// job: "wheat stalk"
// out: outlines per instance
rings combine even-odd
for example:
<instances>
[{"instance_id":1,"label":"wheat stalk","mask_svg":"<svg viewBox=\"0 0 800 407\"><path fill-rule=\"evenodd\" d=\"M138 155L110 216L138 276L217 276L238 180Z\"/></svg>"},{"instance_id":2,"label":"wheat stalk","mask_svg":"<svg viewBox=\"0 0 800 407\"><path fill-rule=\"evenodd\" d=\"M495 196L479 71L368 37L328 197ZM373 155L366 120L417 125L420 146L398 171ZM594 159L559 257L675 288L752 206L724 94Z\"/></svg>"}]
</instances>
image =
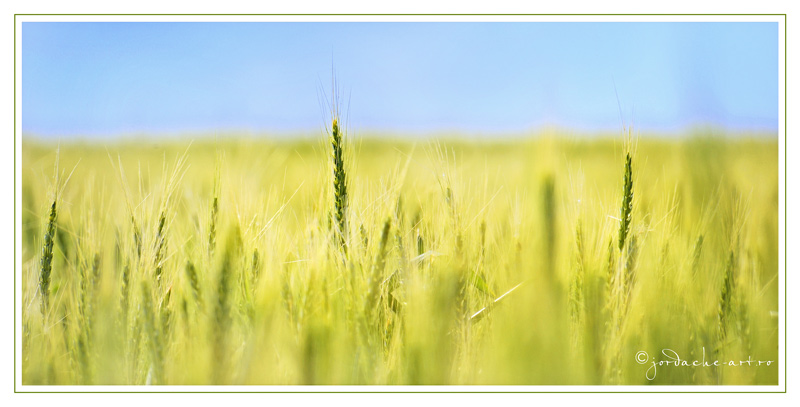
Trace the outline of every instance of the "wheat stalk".
<instances>
[{"instance_id":1,"label":"wheat stalk","mask_svg":"<svg viewBox=\"0 0 800 407\"><path fill-rule=\"evenodd\" d=\"M585 272L584 267L584 254L582 230L582 224L578 219L575 234L575 269L569 292L569 309L574 328L574 333L573 340L577 340L579 329L583 323L584 313L584 276Z\"/></svg>"},{"instance_id":2,"label":"wheat stalk","mask_svg":"<svg viewBox=\"0 0 800 407\"><path fill-rule=\"evenodd\" d=\"M228 333L231 323L231 298L234 276L234 262L240 257L242 243L238 226L234 226L228 236L219 269L219 274L217 288L217 299L214 310L213 341L213 359L214 367L213 371L215 383L219 383L226 377L227 361L227 349Z\"/></svg>"},{"instance_id":3,"label":"wheat stalk","mask_svg":"<svg viewBox=\"0 0 800 407\"><path fill-rule=\"evenodd\" d=\"M156 322L155 311L153 305L151 290L147 280L143 280L141 285L142 301L142 317L144 321L144 331L148 341L150 354L151 378L152 382L158 384L162 383L163 377L164 347L162 337Z\"/></svg>"},{"instance_id":4,"label":"wheat stalk","mask_svg":"<svg viewBox=\"0 0 800 407\"><path fill-rule=\"evenodd\" d=\"M627 318L634 277L634 268L638 247L636 236L630 236L627 252L622 252L626 246L626 240L629 236L632 214L634 194L632 178L632 164L631 151L629 145L625 158L623 180L623 195L620 210L620 222L617 243L620 259L616 266L612 268L613 251L609 250L609 271L613 271L610 277L607 306L611 317L606 344L607 374L612 382L619 379L621 372L618 365L623 329Z\"/></svg>"}]
</instances>

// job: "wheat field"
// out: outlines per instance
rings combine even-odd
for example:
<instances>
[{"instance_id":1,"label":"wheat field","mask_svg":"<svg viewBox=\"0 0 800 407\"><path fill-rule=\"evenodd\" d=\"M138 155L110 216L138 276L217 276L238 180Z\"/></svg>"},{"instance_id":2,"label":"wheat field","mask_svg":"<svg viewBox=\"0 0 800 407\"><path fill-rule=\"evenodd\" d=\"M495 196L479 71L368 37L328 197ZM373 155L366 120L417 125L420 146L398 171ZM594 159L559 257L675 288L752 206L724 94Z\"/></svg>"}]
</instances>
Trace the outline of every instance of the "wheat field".
<instances>
[{"instance_id":1,"label":"wheat field","mask_svg":"<svg viewBox=\"0 0 800 407\"><path fill-rule=\"evenodd\" d=\"M778 300L778 143L775 135L726 137L701 133L672 138L631 133L585 138L552 131L509 140L468 140L454 136L416 142L348 134L335 123L314 139L286 140L237 136L218 138L110 141L48 141L22 137L22 329L22 384L74 384L189 385L226 384L444 385L659 384L778 384Z\"/></svg>"}]
</instances>

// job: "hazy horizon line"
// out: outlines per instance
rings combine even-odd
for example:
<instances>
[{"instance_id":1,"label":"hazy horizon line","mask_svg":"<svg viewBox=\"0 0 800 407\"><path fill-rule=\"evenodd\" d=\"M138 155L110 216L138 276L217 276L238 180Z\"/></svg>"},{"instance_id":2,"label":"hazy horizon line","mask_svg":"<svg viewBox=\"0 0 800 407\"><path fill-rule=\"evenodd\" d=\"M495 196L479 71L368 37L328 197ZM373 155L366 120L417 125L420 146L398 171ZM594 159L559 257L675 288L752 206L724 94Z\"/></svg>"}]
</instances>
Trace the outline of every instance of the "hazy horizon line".
<instances>
[{"instance_id":1,"label":"hazy horizon line","mask_svg":"<svg viewBox=\"0 0 800 407\"><path fill-rule=\"evenodd\" d=\"M140 131L97 133L51 134L32 132L23 130L21 136L25 139L41 141L67 140L82 141L125 141L134 139L157 140L177 140L189 138L206 139L255 139L300 140L313 139L325 134L325 128L321 125L315 129L278 130L262 129L228 129ZM522 139L546 136L561 136L583 138L603 138L617 136L623 133L622 125L616 129L596 129L592 130L565 126L547 125L517 130L480 130L458 129L400 130L385 128L362 128L354 129L348 126L346 131L351 137L368 139L409 140L448 138L480 139L493 140ZM753 138L778 137L779 129L753 128L729 128L722 126L707 124L696 124L675 130L645 129L630 126L636 135L647 138L689 138L695 136L713 136L729 138Z\"/></svg>"}]
</instances>

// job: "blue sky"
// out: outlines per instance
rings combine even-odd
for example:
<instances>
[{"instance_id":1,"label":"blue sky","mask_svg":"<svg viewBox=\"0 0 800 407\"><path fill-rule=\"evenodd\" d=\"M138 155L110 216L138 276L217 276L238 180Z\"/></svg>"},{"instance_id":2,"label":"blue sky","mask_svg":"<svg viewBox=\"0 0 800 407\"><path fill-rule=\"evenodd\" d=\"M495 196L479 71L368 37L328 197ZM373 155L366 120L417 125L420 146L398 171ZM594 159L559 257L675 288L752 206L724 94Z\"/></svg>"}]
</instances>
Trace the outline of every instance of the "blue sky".
<instances>
[{"instance_id":1,"label":"blue sky","mask_svg":"<svg viewBox=\"0 0 800 407\"><path fill-rule=\"evenodd\" d=\"M331 64L335 69L350 129L401 132L459 131L485 133L525 132L548 124L581 131L620 129L618 95L624 119L644 131L677 131L696 125L713 125L735 130L778 130L778 23L47 23L25 22L22 27L22 132L42 136L110 136L134 133L212 132L217 131L290 132L319 130L327 113L320 105L321 92L330 92Z\"/></svg>"}]
</instances>

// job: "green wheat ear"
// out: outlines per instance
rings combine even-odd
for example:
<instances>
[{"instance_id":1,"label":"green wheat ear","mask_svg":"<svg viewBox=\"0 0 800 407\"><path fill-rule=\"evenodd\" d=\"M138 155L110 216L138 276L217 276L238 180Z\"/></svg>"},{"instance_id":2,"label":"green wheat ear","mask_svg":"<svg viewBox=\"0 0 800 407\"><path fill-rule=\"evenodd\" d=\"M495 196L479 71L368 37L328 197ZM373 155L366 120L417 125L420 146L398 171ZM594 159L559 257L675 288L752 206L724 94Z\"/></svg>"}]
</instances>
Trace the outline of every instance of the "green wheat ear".
<instances>
[{"instance_id":1,"label":"green wheat ear","mask_svg":"<svg viewBox=\"0 0 800 407\"><path fill-rule=\"evenodd\" d=\"M630 152L626 153L626 159L624 169L624 176L623 197L620 216L620 223L618 243L618 247L620 251L623 249L630 227L633 202L632 167L632 162Z\"/></svg>"},{"instance_id":2,"label":"green wheat ear","mask_svg":"<svg viewBox=\"0 0 800 407\"><path fill-rule=\"evenodd\" d=\"M192 296L193 296L199 307L202 307L202 301L198 275L195 267L191 260L187 260L185 266L185 272L191 287Z\"/></svg>"},{"instance_id":3,"label":"green wheat ear","mask_svg":"<svg viewBox=\"0 0 800 407\"><path fill-rule=\"evenodd\" d=\"M346 172L344 167L343 152L343 141L337 118L333 118L330 139L332 150L333 174L334 202L334 210L333 214L337 238L342 250L346 252L346 238L347 231L346 214L348 201L347 200L347 185Z\"/></svg>"},{"instance_id":4,"label":"green wheat ear","mask_svg":"<svg viewBox=\"0 0 800 407\"><path fill-rule=\"evenodd\" d=\"M142 238L141 233L135 219L133 215L131 215L131 221L132 223L134 240L136 248L137 258L141 258L142 246Z\"/></svg>"},{"instance_id":5,"label":"green wheat ear","mask_svg":"<svg viewBox=\"0 0 800 407\"><path fill-rule=\"evenodd\" d=\"M544 180L542 187L543 221L545 229L545 245L548 276L552 276L555 259L555 242L556 238L555 207L555 187L552 175L547 175Z\"/></svg>"},{"instance_id":6,"label":"green wheat ear","mask_svg":"<svg viewBox=\"0 0 800 407\"><path fill-rule=\"evenodd\" d=\"M208 255L210 259L213 255L216 245L217 223L219 208L220 182L221 162L219 155L218 154L215 164L215 174L213 190L213 197L210 210L209 221L208 250Z\"/></svg>"},{"instance_id":7,"label":"green wheat ear","mask_svg":"<svg viewBox=\"0 0 800 407\"><path fill-rule=\"evenodd\" d=\"M57 206L57 200L54 200L50 208L48 223L45 228L44 241L42 249L42 254L40 270L39 288L42 296L42 312L45 316L49 305L49 295L50 277L52 269L52 265L54 241L56 230Z\"/></svg>"},{"instance_id":8,"label":"green wheat ear","mask_svg":"<svg viewBox=\"0 0 800 407\"><path fill-rule=\"evenodd\" d=\"M369 286L371 287L367 297L366 306L369 311L376 306L379 294L380 287L380 283L382 280L382 274L385 267L389 232L391 228L391 216L386 218L381 233L378 249L371 269Z\"/></svg>"},{"instance_id":9,"label":"green wheat ear","mask_svg":"<svg viewBox=\"0 0 800 407\"><path fill-rule=\"evenodd\" d=\"M722 347L727 336L727 322L730 316L733 291L736 283L735 278L735 274L736 260L734 250L731 250L728 257L725 268L725 273L723 277L723 282L718 307L719 337L719 347Z\"/></svg>"},{"instance_id":10,"label":"green wheat ear","mask_svg":"<svg viewBox=\"0 0 800 407\"><path fill-rule=\"evenodd\" d=\"M158 285L161 286L164 257L164 250L166 242L165 230L166 222L166 213L162 211L159 217L159 221L156 233L156 238L154 248L155 258L154 256L155 278Z\"/></svg>"},{"instance_id":11,"label":"green wheat ear","mask_svg":"<svg viewBox=\"0 0 800 407\"><path fill-rule=\"evenodd\" d=\"M704 237L703 234L700 234L697 239L694 246L691 266L692 276L696 278L697 276L698 270L700 266L700 262L702 254L702 250L704 241Z\"/></svg>"}]
</instances>

